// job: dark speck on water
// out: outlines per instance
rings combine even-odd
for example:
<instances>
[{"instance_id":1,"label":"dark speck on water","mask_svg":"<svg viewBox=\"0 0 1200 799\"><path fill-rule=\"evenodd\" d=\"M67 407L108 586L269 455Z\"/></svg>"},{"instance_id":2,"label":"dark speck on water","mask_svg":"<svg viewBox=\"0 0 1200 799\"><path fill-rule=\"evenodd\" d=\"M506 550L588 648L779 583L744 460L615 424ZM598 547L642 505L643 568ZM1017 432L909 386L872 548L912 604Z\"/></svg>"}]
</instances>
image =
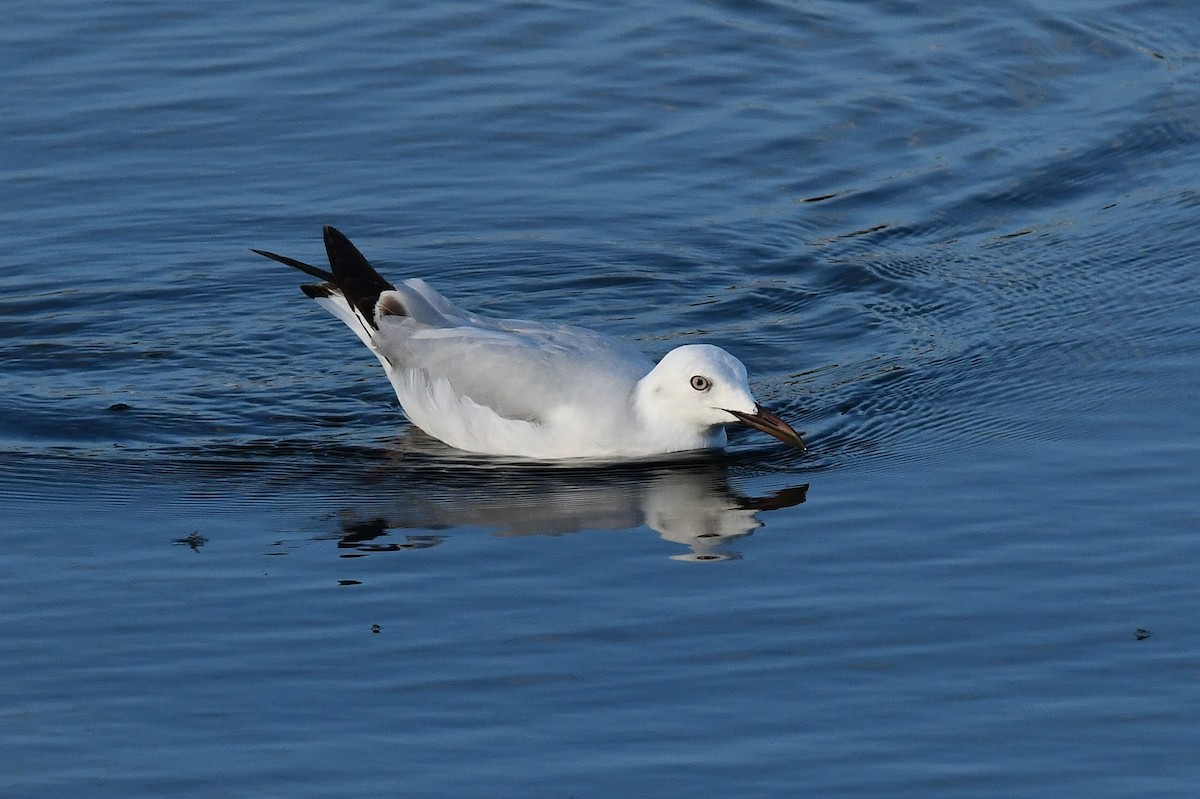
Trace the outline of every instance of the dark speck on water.
<instances>
[{"instance_id":1,"label":"dark speck on water","mask_svg":"<svg viewBox=\"0 0 1200 799\"><path fill-rule=\"evenodd\" d=\"M1200 269L1200 18L1193 3L1162 0L763 2L353 4L13 2L5 5L3 141L7 254L0 278L0 683L0 797L325 796L1184 797L1200 785L1200 582ZM654 358L681 343L718 343L746 362L757 399L808 433L809 456L737 430L726 454L667 462L565 467L456 454L410 427L372 355L252 247L319 259L320 225L338 225L392 278L423 277L463 306L484 314L578 324L625 338Z\"/></svg>"},{"instance_id":2,"label":"dark speck on water","mask_svg":"<svg viewBox=\"0 0 1200 799\"><path fill-rule=\"evenodd\" d=\"M193 532L182 538L176 539L173 544L187 546L194 551L198 551L208 542L207 538L195 532Z\"/></svg>"}]
</instances>

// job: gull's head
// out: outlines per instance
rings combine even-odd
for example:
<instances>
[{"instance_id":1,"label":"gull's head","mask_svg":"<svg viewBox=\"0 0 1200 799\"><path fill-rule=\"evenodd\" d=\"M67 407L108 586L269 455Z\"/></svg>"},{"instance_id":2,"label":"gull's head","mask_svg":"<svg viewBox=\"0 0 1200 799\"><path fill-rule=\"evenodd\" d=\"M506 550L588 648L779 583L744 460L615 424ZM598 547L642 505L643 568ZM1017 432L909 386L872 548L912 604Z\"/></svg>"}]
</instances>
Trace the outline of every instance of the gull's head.
<instances>
[{"instance_id":1,"label":"gull's head","mask_svg":"<svg viewBox=\"0 0 1200 799\"><path fill-rule=\"evenodd\" d=\"M639 389L640 410L655 417L658 423L706 432L727 424L740 423L769 434L794 447L805 451L804 442L796 431L772 412L758 405L750 391L746 368L738 359L719 347L701 344L681 346L667 353L653 370L642 379Z\"/></svg>"}]
</instances>

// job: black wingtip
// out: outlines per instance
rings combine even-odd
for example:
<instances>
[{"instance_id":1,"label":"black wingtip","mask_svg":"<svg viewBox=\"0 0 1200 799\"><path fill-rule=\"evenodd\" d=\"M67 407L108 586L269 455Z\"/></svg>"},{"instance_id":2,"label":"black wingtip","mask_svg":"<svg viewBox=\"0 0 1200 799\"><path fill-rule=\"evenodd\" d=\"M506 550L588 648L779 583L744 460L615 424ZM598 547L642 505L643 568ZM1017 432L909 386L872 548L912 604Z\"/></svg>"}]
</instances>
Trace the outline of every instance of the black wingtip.
<instances>
[{"instance_id":1,"label":"black wingtip","mask_svg":"<svg viewBox=\"0 0 1200 799\"><path fill-rule=\"evenodd\" d=\"M333 273L338 278L349 277L376 282L383 287L380 291L395 289L392 285L378 274L354 244L342 232L330 225L323 225L323 240Z\"/></svg>"},{"instance_id":2,"label":"black wingtip","mask_svg":"<svg viewBox=\"0 0 1200 799\"><path fill-rule=\"evenodd\" d=\"M326 224L323 228L323 237L332 272L331 282L371 325L375 326L375 307L382 292L394 290L394 286L376 272L367 260L345 235L332 226Z\"/></svg>"},{"instance_id":3,"label":"black wingtip","mask_svg":"<svg viewBox=\"0 0 1200 799\"><path fill-rule=\"evenodd\" d=\"M327 271L290 257L280 255L272 252L254 248L250 248L250 251L265 257L296 269L318 279L330 282L334 282L334 275Z\"/></svg>"},{"instance_id":4,"label":"black wingtip","mask_svg":"<svg viewBox=\"0 0 1200 799\"><path fill-rule=\"evenodd\" d=\"M319 285L311 284L305 284L300 286L301 291L307 296L312 299L320 299L330 297L336 289L332 285L324 284Z\"/></svg>"},{"instance_id":5,"label":"black wingtip","mask_svg":"<svg viewBox=\"0 0 1200 799\"><path fill-rule=\"evenodd\" d=\"M304 285L300 288L309 298L322 299L339 292L369 325L377 327L375 318L377 301L383 292L394 290L394 286L376 272L367 260L345 235L331 225L324 225L323 237L331 272L295 259L264 250L251 248L252 252L294 268L310 276L323 281L323 285ZM388 307L383 313L403 315L403 309Z\"/></svg>"}]
</instances>

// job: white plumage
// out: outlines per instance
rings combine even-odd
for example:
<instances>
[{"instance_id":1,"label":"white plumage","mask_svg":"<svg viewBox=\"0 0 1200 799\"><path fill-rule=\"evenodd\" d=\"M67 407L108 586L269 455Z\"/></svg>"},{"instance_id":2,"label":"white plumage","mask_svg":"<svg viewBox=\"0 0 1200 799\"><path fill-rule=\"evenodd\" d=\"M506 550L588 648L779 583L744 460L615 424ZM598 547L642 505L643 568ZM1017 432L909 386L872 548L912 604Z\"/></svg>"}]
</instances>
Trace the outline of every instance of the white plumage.
<instances>
[{"instance_id":1,"label":"white plumage","mask_svg":"<svg viewBox=\"0 0 1200 799\"><path fill-rule=\"evenodd\" d=\"M307 294L350 327L381 362L411 423L453 447L479 453L546 459L587 458L620 459L722 447L726 444L725 425L740 422L768 433L799 449L805 446L793 428L756 403L749 390L745 366L726 351L711 345L685 345L670 351L657 365L631 346L619 340L580 327L484 317L461 310L419 278L394 286L381 278L347 238L327 225L323 234L332 272L262 250L254 251L325 281L302 287Z\"/></svg>"}]
</instances>

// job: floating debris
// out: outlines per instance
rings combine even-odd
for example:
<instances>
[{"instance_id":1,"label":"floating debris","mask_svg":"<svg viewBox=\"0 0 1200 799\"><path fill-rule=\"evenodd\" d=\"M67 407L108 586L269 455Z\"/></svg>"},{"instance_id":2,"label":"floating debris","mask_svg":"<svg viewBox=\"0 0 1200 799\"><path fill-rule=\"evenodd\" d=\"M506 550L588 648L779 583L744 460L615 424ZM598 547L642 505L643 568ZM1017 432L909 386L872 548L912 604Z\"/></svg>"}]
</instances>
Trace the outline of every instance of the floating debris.
<instances>
[{"instance_id":1,"label":"floating debris","mask_svg":"<svg viewBox=\"0 0 1200 799\"><path fill-rule=\"evenodd\" d=\"M197 551L208 542L208 539L197 532L193 532L183 538L175 539L172 544L178 546L186 545L194 551Z\"/></svg>"}]
</instances>

